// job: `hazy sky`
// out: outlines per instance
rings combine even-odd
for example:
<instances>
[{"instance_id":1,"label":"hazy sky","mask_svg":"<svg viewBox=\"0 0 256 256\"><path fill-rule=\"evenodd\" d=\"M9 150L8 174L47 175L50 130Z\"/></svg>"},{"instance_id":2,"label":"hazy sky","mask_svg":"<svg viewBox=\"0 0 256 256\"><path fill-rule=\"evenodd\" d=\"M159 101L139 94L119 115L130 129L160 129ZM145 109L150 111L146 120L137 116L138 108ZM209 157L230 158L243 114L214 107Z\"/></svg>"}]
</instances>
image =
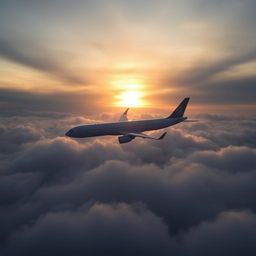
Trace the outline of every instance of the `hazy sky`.
<instances>
[{"instance_id":1,"label":"hazy sky","mask_svg":"<svg viewBox=\"0 0 256 256\"><path fill-rule=\"evenodd\" d=\"M255 1L251 0L240 1L236 0L213 1L202 0L118 1L74 1L58 0L48 1L15 0L11 1L1 1L0 16L0 86L5 89L24 90L30 93L66 93L83 95L87 98L92 96L99 100L93 103L97 108L100 104L110 106L116 104L118 98L122 93L133 90L132 85L140 93L145 106L164 106L186 96L191 96L195 105L204 104L218 105L223 104L255 104L256 60Z\"/></svg>"}]
</instances>

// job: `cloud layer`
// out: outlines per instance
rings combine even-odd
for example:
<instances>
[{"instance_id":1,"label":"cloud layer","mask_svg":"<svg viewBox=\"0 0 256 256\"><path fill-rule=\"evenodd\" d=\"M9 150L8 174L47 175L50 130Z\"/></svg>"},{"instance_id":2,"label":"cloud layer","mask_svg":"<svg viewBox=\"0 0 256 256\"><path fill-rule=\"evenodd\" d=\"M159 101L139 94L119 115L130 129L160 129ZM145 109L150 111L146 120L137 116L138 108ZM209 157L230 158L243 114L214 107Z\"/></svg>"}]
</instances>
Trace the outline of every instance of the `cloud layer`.
<instances>
[{"instance_id":1,"label":"cloud layer","mask_svg":"<svg viewBox=\"0 0 256 256\"><path fill-rule=\"evenodd\" d=\"M169 129L166 139L160 142L154 142L136 139L131 143L120 147L115 138L109 137L97 139L72 140L61 135L72 126L94 121L70 114L50 113L38 113L37 118L34 114L23 116L1 116L0 138L1 136L0 159L0 203L0 249L1 255L47 255L51 254L74 255L157 255L211 255L232 253L232 255L254 255L256 251L254 240L256 227L256 203L255 199L256 187L256 154L255 119L235 118L212 115L199 115L200 122L181 124Z\"/></svg>"}]
</instances>

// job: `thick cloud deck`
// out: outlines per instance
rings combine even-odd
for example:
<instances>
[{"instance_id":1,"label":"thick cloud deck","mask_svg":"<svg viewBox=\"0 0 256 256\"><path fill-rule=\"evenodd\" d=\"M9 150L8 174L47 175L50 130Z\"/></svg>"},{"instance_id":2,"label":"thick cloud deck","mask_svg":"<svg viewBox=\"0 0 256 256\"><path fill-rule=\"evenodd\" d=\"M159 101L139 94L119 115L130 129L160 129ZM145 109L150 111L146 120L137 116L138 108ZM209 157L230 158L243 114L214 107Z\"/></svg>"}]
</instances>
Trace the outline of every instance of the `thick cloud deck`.
<instances>
[{"instance_id":1,"label":"thick cloud deck","mask_svg":"<svg viewBox=\"0 0 256 256\"><path fill-rule=\"evenodd\" d=\"M256 137L255 132L256 120L251 120L205 115L200 115L200 123L188 123L169 129L166 139L160 142L154 142L136 139L133 143L121 146L111 137L82 140L74 140L61 136L70 126L91 121L77 116L56 114L36 116L10 117L6 116L1 118L0 135L0 172L1 176L0 183L0 251L1 255L162 255L255 255L256 205Z\"/></svg>"}]
</instances>

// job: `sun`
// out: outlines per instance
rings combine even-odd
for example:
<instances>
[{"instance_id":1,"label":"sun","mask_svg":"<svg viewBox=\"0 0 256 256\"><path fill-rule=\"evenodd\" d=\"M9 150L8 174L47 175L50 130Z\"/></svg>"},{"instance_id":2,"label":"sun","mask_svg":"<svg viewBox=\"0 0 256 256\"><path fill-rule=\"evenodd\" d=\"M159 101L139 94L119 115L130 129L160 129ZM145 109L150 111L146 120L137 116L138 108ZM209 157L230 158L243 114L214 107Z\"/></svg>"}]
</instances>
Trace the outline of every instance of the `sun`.
<instances>
[{"instance_id":1,"label":"sun","mask_svg":"<svg viewBox=\"0 0 256 256\"><path fill-rule=\"evenodd\" d=\"M145 92L145 87L144 83L141 78L131 77L119 77L118 79L114 79L112 82L113 92L117 92L116 93L114 97L115 98L114 105L118 107L124 107L128 108L133 107L144 107L148 105L146 101L145 100L146 93Z\"/></svg>"},{"instance_id":2,"label":"sun","mask_svg":"<svg viewBox=\"0 0 256 256\"><path fill-rule=\"evenodd\" d=\"M139 107L143 105L141 98L142 98L142 93L138 91L127 91L123 92L119 95L116 97L120 100L117 103L118 106L127 107Z\"/></svg>"}]
</instances>

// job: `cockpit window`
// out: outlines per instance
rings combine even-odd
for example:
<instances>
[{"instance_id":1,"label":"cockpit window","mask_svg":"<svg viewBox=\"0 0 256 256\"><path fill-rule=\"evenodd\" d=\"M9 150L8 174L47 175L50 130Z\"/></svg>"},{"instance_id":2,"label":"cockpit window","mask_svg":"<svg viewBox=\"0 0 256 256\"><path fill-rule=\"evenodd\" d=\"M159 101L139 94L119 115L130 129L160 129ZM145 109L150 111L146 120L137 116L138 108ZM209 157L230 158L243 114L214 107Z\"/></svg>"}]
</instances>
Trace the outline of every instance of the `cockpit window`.
<instances>
[{"instance_id":1,"label":"cockpit window","mask_svg":"<svg viewBox=\"0 0 256 256\"><path fill-rule=\"evenodd\" d=\"M74 132L74 129L72 129L68 132L71 134L75 133Z\"/></svg>"}]
</instances>

